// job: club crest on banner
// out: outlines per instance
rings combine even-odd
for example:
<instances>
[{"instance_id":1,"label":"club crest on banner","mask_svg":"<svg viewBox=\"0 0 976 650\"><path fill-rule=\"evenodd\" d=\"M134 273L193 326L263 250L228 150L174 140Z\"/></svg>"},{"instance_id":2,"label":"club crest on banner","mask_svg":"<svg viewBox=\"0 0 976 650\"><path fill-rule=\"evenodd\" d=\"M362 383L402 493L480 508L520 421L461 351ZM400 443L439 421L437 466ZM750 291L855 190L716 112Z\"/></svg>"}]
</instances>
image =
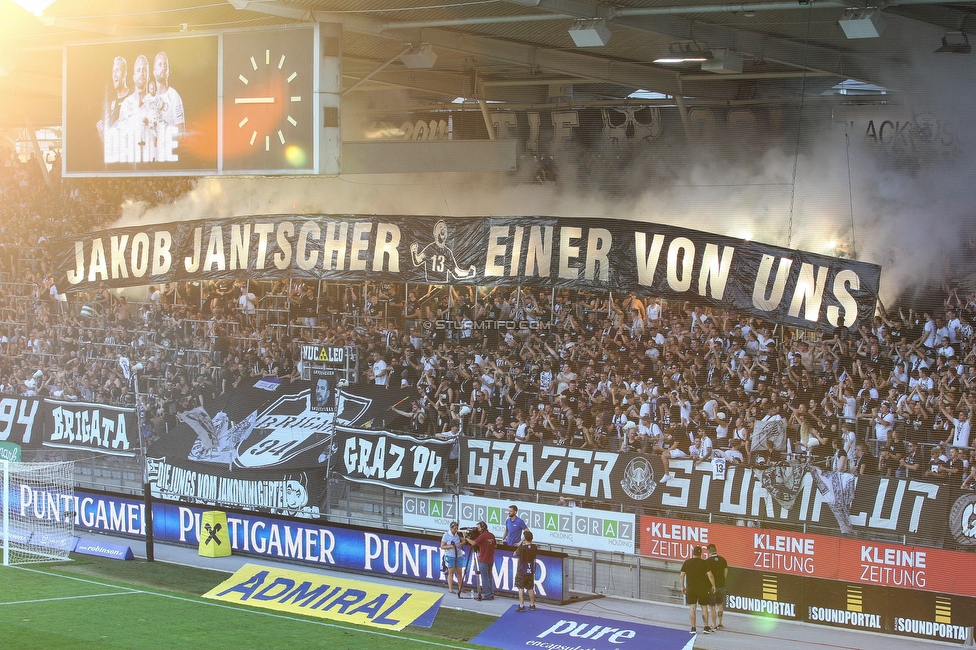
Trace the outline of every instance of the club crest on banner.
<instances>
[{"instance_id":1,"label":"club crest on banner","mask_svg":"<svg viewBox=\"0 0 976 650\"><path fill-rule=\"evenodd\" d=\"M761 472L761 484L777 504L787 509L791 509L801 490L804 477L808 470L808 463L793 460L771 464Z\"/></svg>"},{"instance_id":2,"label":"club crest on banner","mask_svg":"<svg viewBox=\"0 0 976 650\"><path fill-rule=\"evenodd\" d=\"M255 442L246 449L242 449L236 459L238 466L255 469L287 464L293 459L314 450L319 450L318 463L323 465L331 455L334 413L316 411L311 404L311 390L303 390L295 394L283 394L256 418L254 429L257 433Z\"/></svg>"},{"instance_id":3,"label":"club crest on banner","mask_svg":"<svg viewBox=\"0 0 976 650\"><path fill-rule=\"evenodd\" d=\"M965 493L953 503L949 513L949 528L954 538L960 545L969 546L976 546L976 493Z\"/></svg>"},{"instance_id":4,"label":"club crest on banner","mask_svg":"<svg viewBox=\"0 0 976 650\"><path fill-rule=\"evenodd\" d=\"M657 487L655 480L654 470L649 460L641 456L636 456L624 467L624 476L620 483L623 490L633 500L644 500L651 496Z\"/></svg>"}]
</instances>

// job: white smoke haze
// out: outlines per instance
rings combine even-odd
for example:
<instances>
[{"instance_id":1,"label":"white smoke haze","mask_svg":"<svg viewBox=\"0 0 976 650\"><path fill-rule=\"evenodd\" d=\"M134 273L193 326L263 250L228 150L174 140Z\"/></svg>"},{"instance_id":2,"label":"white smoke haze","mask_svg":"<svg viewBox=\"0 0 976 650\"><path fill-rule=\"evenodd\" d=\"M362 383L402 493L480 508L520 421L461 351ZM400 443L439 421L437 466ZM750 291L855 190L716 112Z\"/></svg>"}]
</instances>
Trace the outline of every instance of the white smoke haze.
<instances>
[{"instance_id":1,"label":"white smoke haze","mask_svg":"<svg viewBox=\"0 0 976 650\"><path fill-rule=\"evenodd\" d=\"M858 132L851 132L849 152L844 123L825 122L813 128L805 121L800 134L802 153L796 158L790 147L773 148L733 163L716 151L696 151L696 163L675 172L672 182L654 184L637 164L627 177L632 190L622 199L569 182L537 184L516 183L509 174L468 174L464 173L364 175L318 178L207 178L173 204L146 211L142 205L127 205L121 225L258 214L385 214L459 216L541 215L621 218L679 226L831 255L855 255L856 259L882 265L882 299L887 305L910 287L942 279L948 258L958 257L974 223L974 112L976 85L969 57L954 55L921 55L913 67L894 76L892 85L909 89L907 105L877 109L906 115L927 113L953 125L958 144L952 149L916 152L918 164L893 164L896 160ZM344 108L344 120L357 120L345 131L364 132L370 123L366 116L374 107L366 103L354 112ZM563 178L573 178L574 169L560 170ZM791 183L796 159L795 189Z\"/></svg>"}]
</instances>

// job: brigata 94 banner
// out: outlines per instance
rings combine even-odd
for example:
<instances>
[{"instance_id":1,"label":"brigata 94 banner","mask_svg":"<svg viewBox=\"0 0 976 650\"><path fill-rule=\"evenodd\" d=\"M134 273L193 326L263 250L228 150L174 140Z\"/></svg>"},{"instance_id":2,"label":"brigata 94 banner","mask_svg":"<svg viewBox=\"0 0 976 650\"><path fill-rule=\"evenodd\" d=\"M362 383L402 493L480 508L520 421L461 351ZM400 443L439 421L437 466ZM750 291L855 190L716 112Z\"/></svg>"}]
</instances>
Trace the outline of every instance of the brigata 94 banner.
<instances>
[{"instance_id":1,"label":"brigata 94 banner","mask_svg":"<svg viewBox=\"0 0 976 650\"><path fill-rule=\"evenodd\" d=\"M698 522L643 516L640 520L640 555L677 562L689 559L693 546L714 543L731 567L774 573L842 581L859 584L912 589L971 596L976 596L976 554L924 547L882 543L848 538Z\"/></svg>"}]
</instances>

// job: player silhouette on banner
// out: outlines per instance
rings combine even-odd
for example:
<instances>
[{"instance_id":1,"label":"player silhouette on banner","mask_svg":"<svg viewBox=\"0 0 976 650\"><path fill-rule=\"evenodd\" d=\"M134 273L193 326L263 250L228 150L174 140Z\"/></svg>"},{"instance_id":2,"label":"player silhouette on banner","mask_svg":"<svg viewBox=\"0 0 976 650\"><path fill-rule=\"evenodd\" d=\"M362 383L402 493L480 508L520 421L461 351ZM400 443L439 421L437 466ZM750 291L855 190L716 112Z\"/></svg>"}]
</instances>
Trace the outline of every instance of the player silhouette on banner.
<instances>
[{"instance_id":1,"label":"player silhouette on banner","mask_svg":"<svg viewBox=\"0 0 976 650\"><path fill-rule=\"evenodd\" d=\"M453 250L447 246L448 233L447 224L442 219L435 224L433 231L434 241L430 243L420 251L418 243L414 242L410 248L414 266L424 265L425 278L428 282L440 284L449 283L451 274L458 279L466 279L474 277L476 270L474 265L470 266L467 270L461 269L456 260Z\"/></svg>"}]
</instances>

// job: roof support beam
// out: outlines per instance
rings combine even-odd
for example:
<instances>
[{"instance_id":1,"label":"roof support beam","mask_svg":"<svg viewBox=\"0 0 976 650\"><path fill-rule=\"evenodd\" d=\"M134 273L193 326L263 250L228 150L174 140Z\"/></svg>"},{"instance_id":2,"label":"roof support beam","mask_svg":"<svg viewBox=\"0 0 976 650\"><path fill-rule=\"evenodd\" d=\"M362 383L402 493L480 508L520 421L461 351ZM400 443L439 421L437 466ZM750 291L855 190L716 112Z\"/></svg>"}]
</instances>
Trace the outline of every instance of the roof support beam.
<instances>
[{"instance_id":1,"label":"roof support beam","mask_svg":"<svg viewBox=\"0 0 976 650\"><path fill-rule=\"evenodd\" d=\"M424 29L423 40L437 47L467 54L541 69L560 74L585 77L632 88L653 88L663 93L674 94L678 89L674 74L649 66L611 60L571 51L554 50L440 29Z\"/></svg>"}]
</instances>

